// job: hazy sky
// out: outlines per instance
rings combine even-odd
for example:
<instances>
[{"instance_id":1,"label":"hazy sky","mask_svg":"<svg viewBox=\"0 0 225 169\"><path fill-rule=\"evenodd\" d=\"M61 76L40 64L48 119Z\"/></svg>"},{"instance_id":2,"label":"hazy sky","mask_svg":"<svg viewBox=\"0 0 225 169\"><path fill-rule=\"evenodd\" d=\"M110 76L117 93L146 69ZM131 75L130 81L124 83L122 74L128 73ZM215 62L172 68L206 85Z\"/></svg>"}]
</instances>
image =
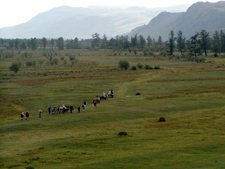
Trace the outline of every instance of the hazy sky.
<instances>
[{"instance_id":1,"label":"hazy sky","mask_svg":"<svg viewBox=\"0 0 225 169\"><path fill-rule=\"evenodd\" d=\"M198 2L198 0L0 0L0 28L10 26L12 26L29 21L30 19L34 17L38 14L42 12L44 12L56 7L64 5L75 7L86 7L94 5L97 6L142 6L151 8L160 7L167 7L176 5L187 4L192 4ZM217 2L221 0L219 0L208 0L208 2ZM202 1L205 2L207 1Z\"/></svg>"}]
</instances>

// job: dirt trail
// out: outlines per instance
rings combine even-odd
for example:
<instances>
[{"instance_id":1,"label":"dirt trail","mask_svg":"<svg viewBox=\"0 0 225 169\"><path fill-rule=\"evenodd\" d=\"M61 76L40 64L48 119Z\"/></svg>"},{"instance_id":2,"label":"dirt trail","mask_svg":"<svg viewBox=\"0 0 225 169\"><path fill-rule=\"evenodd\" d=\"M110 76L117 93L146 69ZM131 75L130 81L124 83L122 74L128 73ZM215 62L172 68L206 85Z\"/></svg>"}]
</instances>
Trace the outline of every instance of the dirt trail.
<instances>
[{"instance_id":1,"label":"dirt trail","mask_svg":"<svg viewBox=\"0 0 225 169\"><path fill-rule=\"evenodd\" d=\"M127 82L116 84L117 87L118 85L118 91L116 91L117 98L125 97L129 85L142 84L148 82L154 78L161 75L158 74L146 73L144 74L143 74L139 77L132 81L128 82Z\"/></svg>"}]
</instances>

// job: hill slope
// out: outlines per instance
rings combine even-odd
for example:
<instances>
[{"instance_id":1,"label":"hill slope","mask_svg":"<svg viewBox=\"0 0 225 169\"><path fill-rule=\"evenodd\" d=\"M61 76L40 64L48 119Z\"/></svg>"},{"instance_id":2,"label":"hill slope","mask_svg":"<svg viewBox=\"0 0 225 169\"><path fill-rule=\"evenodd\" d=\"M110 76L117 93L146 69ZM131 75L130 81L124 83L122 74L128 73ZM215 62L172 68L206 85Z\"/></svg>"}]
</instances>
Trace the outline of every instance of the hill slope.
<instances>
[{"instance_id":1,"label":"hill slope","mask_svg":"<svg viewBox=\"0 0 225 169\"><path fill-rule=\"evenodd\" d=\"M189 38L199 31L204 30L211 32L225 28L225 2L220 1L222 2L213 3L205 2L207 3L202 2L194 3L191 7L190 6L186 12L178 13L163 12L161 13L156 17L152 19L148 25L137 28L133 30L129 33L130 36L134 36L135 34L142 35L146 37L149 35L154 38L159 38L157 37L162 36L163 40L167 40L170 32L172 29L176 34L179 30L183 31L184 37Z\"/></svg>"},{"instance_id":2,"label":"hill slope","mask_svg":"<svg viewBox=\"0 0 225 169\"><path fill-rule=\"evenodd\" d=\"M40 38L44 37L49 38L56 38L60 37L69 38L91 38L91 35L97 32L102 36L105 34L109 37L126 33L130 32L134 28L138 26L146 24L154 17L164 10L175 11L185 11L189 5L182 6L167 8L158 8L154 9L139 7L120 8L100 7L93 7L83 8L63 6L56 8L40 14L33 18L28 22L11 27L1 28L0 31L0 38L28 38L35 37Z\"/></svg>"}]
</instances>

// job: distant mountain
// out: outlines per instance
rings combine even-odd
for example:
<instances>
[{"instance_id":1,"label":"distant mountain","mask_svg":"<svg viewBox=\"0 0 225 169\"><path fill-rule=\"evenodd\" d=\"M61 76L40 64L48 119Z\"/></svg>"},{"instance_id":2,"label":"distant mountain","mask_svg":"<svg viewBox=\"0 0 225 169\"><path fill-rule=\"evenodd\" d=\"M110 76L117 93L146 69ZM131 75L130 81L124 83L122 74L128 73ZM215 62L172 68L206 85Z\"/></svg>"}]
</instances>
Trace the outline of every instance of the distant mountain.
<instances>
[{"instance_id":1,"label":"distant mountain","mask_svg":"<svg viewBox=\"0 0 225 169\"><path fill-rule=\"evenodd\" d=\"M134 28L148 23L152 18L156 16L161 12L167 10L167 11L176 12L186 11L186 9L191 5L184 5L182 6L178 6L167 8L154 8L154 9L139 7L120 8L102 7L93 7L83 8L63 6L56 8L50 10L46 12L38 14L37 16L33 18L29 21L25 23L10 27L2 28L0 30L0 38L29 38L33 37L40 38L46 37L47 38L56 38L61 37L70 39L74 39L76 37L86 39L91 38L93 33L99 33L102 37L105 33L109 37L124 34L130 32Z\"/></svg>"},{"instance_id":2,"label":"distant mountain","mask_svg":"<svg viewBox=\"0 0 225 169\"><path fill-rule=\"evenodd\" d=\"M181 30L186 38L190 38L192 36L196 33L202 30L206 30L208 32L213 32L217 30L225 29L225 1L221 1L216 3L203 2L199 2L194 4L185 12L176 13L164 12L160 13L159 15L152 19L148 25L141 26L134 29L127 35L134 36L135 34L142 35L146 38L149 35L157 40L160 35L164 41L168 39L170 31L173 30L175 34Z\"/></svg>"}]
</instances>

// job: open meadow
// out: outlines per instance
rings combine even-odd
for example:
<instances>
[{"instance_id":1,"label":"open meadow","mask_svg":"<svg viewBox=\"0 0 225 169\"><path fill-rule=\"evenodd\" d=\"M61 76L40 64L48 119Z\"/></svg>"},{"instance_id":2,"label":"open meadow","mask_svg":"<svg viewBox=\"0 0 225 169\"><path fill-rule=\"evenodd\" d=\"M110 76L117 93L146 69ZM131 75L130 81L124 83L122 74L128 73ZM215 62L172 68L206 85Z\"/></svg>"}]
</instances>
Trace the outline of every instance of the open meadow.
<instances>
[{"instance_id":1,"label":"open meadow","mask_svg":"<svg viewBox=\"0 0 225 169\"><path fill-rule=\"evenodd\" d=\"M109 50L100 50L96 51L86 50L75 50L55 51L53 58L58 58L57 64L53 64L44 56L42 50L28 51L28 57L23 51L19 54L15 50L13 57L0 57L0 94L1 98L0 113L0 168L8 168L23 169L30 166L36 169L89 168L103 169L112 168L147 168L161 169L166 168L176 169L191 168L225 168L225 57L206 57L207 62L197 63L173 58L136 55L128 52L120 52ZM73 105L74 109L73 115L69 112L51 115L47 111L49 106L62 106L62 104ZM153 69L122 70L117 67L120 60L128 60L131 66L139 64L150 65ZM96 109L92 102L96 95L100 95L104 92L107 93L112 87L114 91L114 98L103 99ZM13 61L19 61L22 65L17 73L8 70ZM84 112L77 113L77 108L86 100L87 106ZM30 114L29 120L19 118L21 113L28 110ZM35 66L26 66L27 61L35 61ZM164 117L167 122L158 122L160 117ZM127 132L127 135L118 136L118 132ZM38 109L42 109L42 115L39 119ZM72 55L76 58L72 61L68 58ZM155 65L161 69L154 69Z\"/></svg>"}]
</instances>

